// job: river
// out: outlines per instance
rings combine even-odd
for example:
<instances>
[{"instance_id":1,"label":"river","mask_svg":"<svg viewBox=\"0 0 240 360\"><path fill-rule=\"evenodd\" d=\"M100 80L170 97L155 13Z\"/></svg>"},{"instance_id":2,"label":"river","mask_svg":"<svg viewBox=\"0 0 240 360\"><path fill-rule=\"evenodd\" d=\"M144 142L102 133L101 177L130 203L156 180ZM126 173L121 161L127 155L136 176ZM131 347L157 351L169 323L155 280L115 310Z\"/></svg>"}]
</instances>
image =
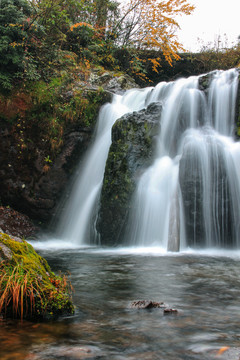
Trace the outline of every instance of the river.
<instances>
[{"instance_id":1,"label":"river","mask_svg":"<svg viewBox=\"0 0 240 360\"><path fill-rule=\"evenodd\" d=\"M0 334L0 360L71 360L80 359L137 360L141 359L148 360L161 359L165 360L210 359L239 359L240 325L240 280L239 273L240 251L188 251L172 254L157 248L119 249L106 249L93 247L72 249L56 248L46 242L36 248L46 258L54 271L69 272L71 281L74 288L73 298L76 309L75 315L45 322L33 323L26 321L20 322L13 320L1 321ZM135 300L152 300L166 303L170 307L178 310L177 314L164 315L162 308L146 309L131 309L131 303Z\"/></svg>"}]
</instances>

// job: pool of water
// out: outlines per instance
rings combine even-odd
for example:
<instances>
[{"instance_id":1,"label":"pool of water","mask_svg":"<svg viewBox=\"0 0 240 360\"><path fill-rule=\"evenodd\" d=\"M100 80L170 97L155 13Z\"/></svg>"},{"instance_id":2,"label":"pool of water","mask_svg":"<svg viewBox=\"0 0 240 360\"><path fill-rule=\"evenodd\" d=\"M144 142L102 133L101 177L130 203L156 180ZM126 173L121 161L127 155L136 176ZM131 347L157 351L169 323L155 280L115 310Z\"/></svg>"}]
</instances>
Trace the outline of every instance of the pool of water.
<instances>
[{"instance_id":1,"label":"pool of water","mask_svg":"<svg viewBox=\"0 0 240 360\"><path fill-rule=\"evenodd\" d=\"M93 248L61 248L40 246L38 252L46 258L54 271L69 272L74 291L73 298L77 310L74 316L60 318L56 321L33 323L25 321L21 323L11 320L6 321L0 320L0 360L22 359L31 360L44 360L107 359L111 360L136 359L150 360L159 359L167 360L194 359L204 360L211 359L239 359L240 333L240 252L187 252L176 254L169 254L157 249L117 249L113 250ZM166 303L170 307L178 310L178 314L164 315L163 309L133 309L130 304L136 300L152 300Z\"/></svg>"}]
</instances>

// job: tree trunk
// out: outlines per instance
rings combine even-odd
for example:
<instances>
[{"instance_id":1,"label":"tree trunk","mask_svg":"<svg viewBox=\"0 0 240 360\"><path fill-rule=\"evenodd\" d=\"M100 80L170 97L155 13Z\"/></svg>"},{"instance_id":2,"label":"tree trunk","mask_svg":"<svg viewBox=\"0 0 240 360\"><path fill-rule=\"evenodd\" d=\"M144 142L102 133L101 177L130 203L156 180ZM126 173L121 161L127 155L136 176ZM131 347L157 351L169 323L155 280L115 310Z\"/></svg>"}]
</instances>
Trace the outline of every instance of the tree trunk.
<instances>
[{"instance_id":1,"label":"tree trunk","mask_svg":"<svg viewBox=\"0 0 240 360\"><path fill-rule=\"evenodd\" d=\"M96 6L97 23L97 27L99 28L101 36L103 37L105 36L106 28L107 17L108 9L108 1L106 0L95 0Z\"/></svg>"}]
</instances>

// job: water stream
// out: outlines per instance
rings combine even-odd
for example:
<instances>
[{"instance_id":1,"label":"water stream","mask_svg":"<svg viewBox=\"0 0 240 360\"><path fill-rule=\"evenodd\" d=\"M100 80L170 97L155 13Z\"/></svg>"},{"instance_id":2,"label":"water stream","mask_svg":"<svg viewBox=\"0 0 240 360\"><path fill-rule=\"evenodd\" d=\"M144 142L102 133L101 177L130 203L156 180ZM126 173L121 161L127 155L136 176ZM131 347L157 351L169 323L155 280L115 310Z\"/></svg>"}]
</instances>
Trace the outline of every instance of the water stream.
<instances>
[{"instance_id":1,"label":"water stream","mask_svg":"<svg viewBox=\"0 0 240 360\"><path fill-rule=\"evenodd\" d=\"M239 303L240 291L239 267L240 253L235 251L224 251L186 252L171 254L156 248L118 249L82 248L58 250L56 244L51 248L44 244L35 244L36 248L41 247L40 253L48 260L54 271L70 271L72 284L75 290L73 297L77 313L71 317L61 318L57 321L35 323L27 322L19 323L9 320L0 324L0 360L74 360L78 359L113 360L238 360L240 353ZM179 311L177 315L164 315L162 309L142 310L130 309L131 301L143 299L164 302ZM228 346L227 351L219 355L219 351Z\"/></svg>"},{"instance_id":2,"label":"water stream","mask_svg":"<svg viewBox=\"0 0 240 360\"><path fill-rule=\"evenodd\" d=\"M210 85L208 97L199 88L199 77L191 77L187 79L181 79L173 83L163 85L158 95L154 94L154 99L163 99L162 90L165 86L167 91L161 116L161 129L154 163L142 176L136 190L131 218L132 230L129 236L130 244L145 246L156 245L164 247L174 251L190 246L202 248L215 246L219 247L224 246L239 247L239 222L238 218L240 201L240 179L239 166L235 161L240 158L240 144L233 141L234 120L238 75L237 71L231 70L226 72L216 72Z\"/></svg>"}]
</instances>

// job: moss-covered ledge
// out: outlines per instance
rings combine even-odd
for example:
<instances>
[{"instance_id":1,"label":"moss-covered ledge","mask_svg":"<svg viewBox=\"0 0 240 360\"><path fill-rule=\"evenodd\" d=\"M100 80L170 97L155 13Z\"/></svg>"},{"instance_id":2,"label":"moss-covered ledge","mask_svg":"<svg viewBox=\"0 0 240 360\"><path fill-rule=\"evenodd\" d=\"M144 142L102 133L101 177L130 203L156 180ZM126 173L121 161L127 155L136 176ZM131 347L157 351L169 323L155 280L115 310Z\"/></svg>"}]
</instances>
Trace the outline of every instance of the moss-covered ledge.
<instances>
[{"instance_id":1,"label":"moss-covered ledge","mask_svg":"<svg viewBox=\"0 0 240 360\"><path fill-rule=\"evenodd\" d=\"M66 276L61 277L54 274L51 270L46 260L37 254L32 246L24 240L12 237L4 233L0 231L0 314L6 317L11 317L25 319L36 320L44 318L50 318L65 314L74 314L74 307L71 298L71 286Z\"/></svg>"}]
</instances>

